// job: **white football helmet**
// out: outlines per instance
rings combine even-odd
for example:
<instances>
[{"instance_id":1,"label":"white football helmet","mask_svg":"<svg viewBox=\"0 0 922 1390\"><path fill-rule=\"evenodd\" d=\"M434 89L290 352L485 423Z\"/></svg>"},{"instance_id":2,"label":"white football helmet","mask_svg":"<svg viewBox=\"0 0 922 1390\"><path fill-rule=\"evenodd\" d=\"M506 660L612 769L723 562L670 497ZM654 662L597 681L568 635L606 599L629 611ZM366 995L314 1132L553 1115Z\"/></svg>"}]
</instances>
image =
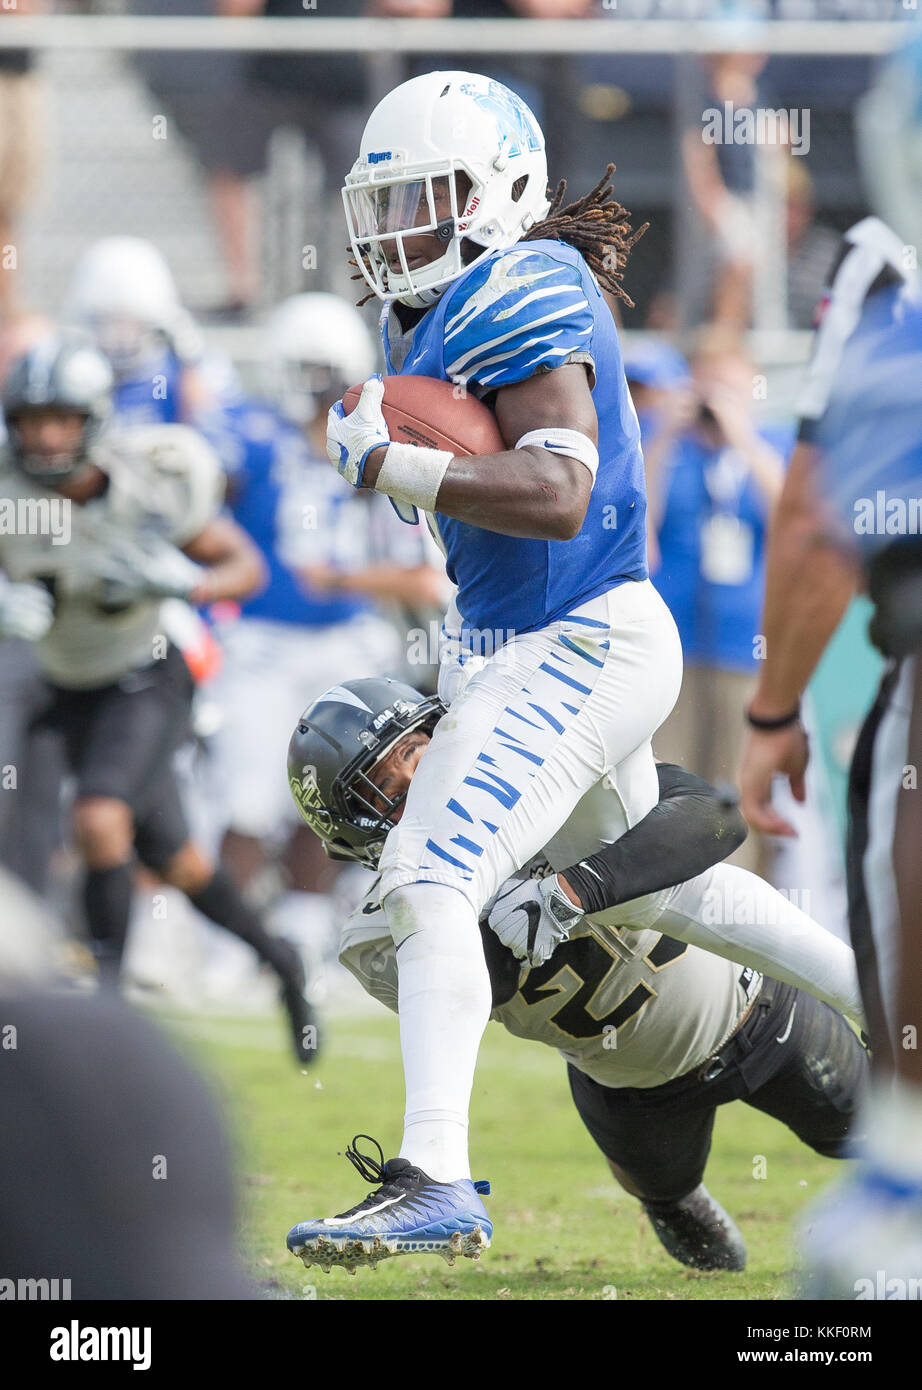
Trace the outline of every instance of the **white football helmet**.
<instances>
[{"instance_id":1,"label":"white football helmet","mask_svg":"<svg viewBox=\"0 0 922 1390\"><path fill-rule=\"evenodd\" d=\"M363 276L378 298L422 307L435 302L449 283L492 251L512 245L549 211L544 135L528 106L511 89L483 75L445 70L421 75L392 90L377 106L366 124L358 158L346 178L343 196L352 249ZM444 254L420 264L406 253L405 238L429 234L444 244ZM483 249L464 263L462 241ZM471 185L466 191L454 175L465 174Z\"/></svg>"},{"instance_id":2,"label":"white football helmet","mask_svg":"<svg viewBox=\"0 0 922 1390\"><path fill-rule=\"evenodd\" d=\"M332 293L300 293L285 300L272 312L264 328L262 366L264 391L292 421L304 427L313 419L322 400L339 396L350 386L366 380L376 369L376 355L371 335L358 311L348 302Z\"/></svg>"},{"instance_id":3,"label":"white football helmet","mask_svg":"<svg viewBox=\"0 0 922 1390\"><path fill-rule=\"evenodd\" d=\"M156 364L167 345L184 361L196 360L203 350L197 328L180 301L175 281L163 254L149 241L134 237L119 236L100 239L83 253L74 271L64 303L64 318L88 332L108 359L117 377L128 377Z\"/></svg>"}]
</instances>

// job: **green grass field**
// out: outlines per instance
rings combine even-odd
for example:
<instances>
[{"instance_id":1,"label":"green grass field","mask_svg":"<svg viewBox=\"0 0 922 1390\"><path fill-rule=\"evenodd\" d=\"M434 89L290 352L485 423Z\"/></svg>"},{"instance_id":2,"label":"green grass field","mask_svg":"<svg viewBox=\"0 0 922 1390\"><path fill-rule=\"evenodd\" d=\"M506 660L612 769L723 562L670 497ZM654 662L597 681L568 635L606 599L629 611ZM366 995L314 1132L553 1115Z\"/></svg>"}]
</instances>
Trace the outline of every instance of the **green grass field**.
<instances>
[{"instance_id":1,"label":"green grass field","mask_svg":"<svg viewBox=\"0 0 922 1390\"><path fill-rule=\"evenodd\" d=\"M341 1153L356 1132L378 1137L388 1157L399 1144L403 1097L396 1018L382 1016L334 1019L327 1026L325 1056L308 1074L289 1061L280 1019L163 1018L170 1035L209 1078L236 1145L240 1204L240 1246L249 1274L269 1298L360 1300L537 1300L776 1300L790 1297L795 1262L790 1231L798 1213L836 1173L837 1163L816 1156L778 1123L737 1102L719 1110L706 1184L737 1221L748 1246L749 1264L744 1275L694 1273L683 1268L664 1252L636 1201L620 1190L574 1112L562 1062L550 1049L515 1039L491 1023L481 1051L472 1111L474 1175L491 1179L494 1194L486 1199L495 1223L494 1244L479 1263L461 1259L452 1269L437 1257L399 1258L352 1276L342 1270L307 1269L284 1248L287 1229L298 1220L339 1212L361 1199L368 1190Z\"/></svg>"}]
</instances>

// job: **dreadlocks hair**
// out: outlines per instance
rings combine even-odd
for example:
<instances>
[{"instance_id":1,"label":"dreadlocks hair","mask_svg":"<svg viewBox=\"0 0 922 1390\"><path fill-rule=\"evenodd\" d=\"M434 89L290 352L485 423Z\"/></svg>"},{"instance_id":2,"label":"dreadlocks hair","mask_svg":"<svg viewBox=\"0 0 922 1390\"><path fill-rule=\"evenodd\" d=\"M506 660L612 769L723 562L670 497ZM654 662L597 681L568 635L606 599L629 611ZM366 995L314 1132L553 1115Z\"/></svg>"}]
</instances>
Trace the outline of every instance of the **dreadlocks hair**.
<instances>
[{"instance_id":1,"label":"dreadlocks hair","mask_svg":"<svg viewBox=\"0 0 922 1390\"><path fill-rule=\"evenodd\" d=\"M616 168L615 163L609 163L602 178L586 195L566 207L562 206L567 186L566 179L559 182L546 217L521 237L522 241L548 239L566 242L580 252L602 286L623 302L629 308L635 308L634 302L621 285L628 256L636 243L650 226L649 221L633 231L628 220L631 214L614 198L611 180ZM359 308L374 297L373 291L357 302ZM356 273L351 280L363 279L361 273ZM358 270L355 258L347 262Z\"/></svg>"},{"instance_id":2,"label":"dreadlocks hair","mask_svg":"<svg viewBox=\"0 0 922 1390\"><path fill-rule=\"evenodd\" d=\"M566 206L562 206L567 187L566 180L559 182L546 217L523 235L522 240L550 239L564 241L580 252L602 286L631 308L636 306L621 284L629 252L651 224L645 223L635 231L628 221L630 214L614 197L610 181L616 166L609 162L602 178L585 196Z\"/></svg>"}]
</instances>

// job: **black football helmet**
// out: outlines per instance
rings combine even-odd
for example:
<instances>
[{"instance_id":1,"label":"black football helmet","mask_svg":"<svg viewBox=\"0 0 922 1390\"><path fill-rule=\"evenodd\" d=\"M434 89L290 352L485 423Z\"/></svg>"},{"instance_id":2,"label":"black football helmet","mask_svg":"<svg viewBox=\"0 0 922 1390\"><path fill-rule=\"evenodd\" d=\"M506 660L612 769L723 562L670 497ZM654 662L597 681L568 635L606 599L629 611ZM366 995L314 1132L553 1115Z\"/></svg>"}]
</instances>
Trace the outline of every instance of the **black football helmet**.
<instances>
[{"instance_id":1,"label":"black football helmet","mask_svg":"<svg viewBox=\"0 0 922 1390\"><path fill-rule=\"evenodd\" d=\"M370 771L408 733L419 730L430 734L447 708L437 696L425 696L413 688L391 678L375 677L348 681L331 688L305 710L291 739L288 754L288 782L300 816L321 839L329 858L354 860L374 869L392 823L391 816L405 799L405 793L393 800L384 796L369 778Z\"/></svg>"},{"instance_id":2,"label":"black football helmet","mask_svg":"<svg viewBox=\"0 0 922 1390\"><path fill-rule=\"evenodd\" d=\"M89 452L110 417L112 408L113 376L108 362L81 334L51 333L12 363L0 395L8 436L8 447L12 463L36 482L52 485L69 477L86 461ZM74 412L85 417L79 446L75 451L49 456L26 452L17 424L24 414L44 411Z\"/></svg>"}]
</instances>

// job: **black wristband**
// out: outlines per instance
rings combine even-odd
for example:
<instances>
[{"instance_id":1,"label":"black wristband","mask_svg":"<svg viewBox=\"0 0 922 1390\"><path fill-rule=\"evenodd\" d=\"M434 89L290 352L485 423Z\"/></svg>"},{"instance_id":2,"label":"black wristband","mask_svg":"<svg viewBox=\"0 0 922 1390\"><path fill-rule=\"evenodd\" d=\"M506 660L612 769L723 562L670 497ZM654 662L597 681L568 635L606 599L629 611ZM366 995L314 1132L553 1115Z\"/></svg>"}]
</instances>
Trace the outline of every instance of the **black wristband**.
<instances>
[{"instance_id":1,"label":"black wristband","mask_svg":"<svg viewBox=\"0 0 922 1390\"><path fill-rule=\"evenodd\" d=\"M745 712L745 718L750 727L759 731L777 731L791 726L799 721L801 709L799 700L794 710L787 714L776 718L763 718L753 715L748 708Z\"/></svg>"}]
</instances>

